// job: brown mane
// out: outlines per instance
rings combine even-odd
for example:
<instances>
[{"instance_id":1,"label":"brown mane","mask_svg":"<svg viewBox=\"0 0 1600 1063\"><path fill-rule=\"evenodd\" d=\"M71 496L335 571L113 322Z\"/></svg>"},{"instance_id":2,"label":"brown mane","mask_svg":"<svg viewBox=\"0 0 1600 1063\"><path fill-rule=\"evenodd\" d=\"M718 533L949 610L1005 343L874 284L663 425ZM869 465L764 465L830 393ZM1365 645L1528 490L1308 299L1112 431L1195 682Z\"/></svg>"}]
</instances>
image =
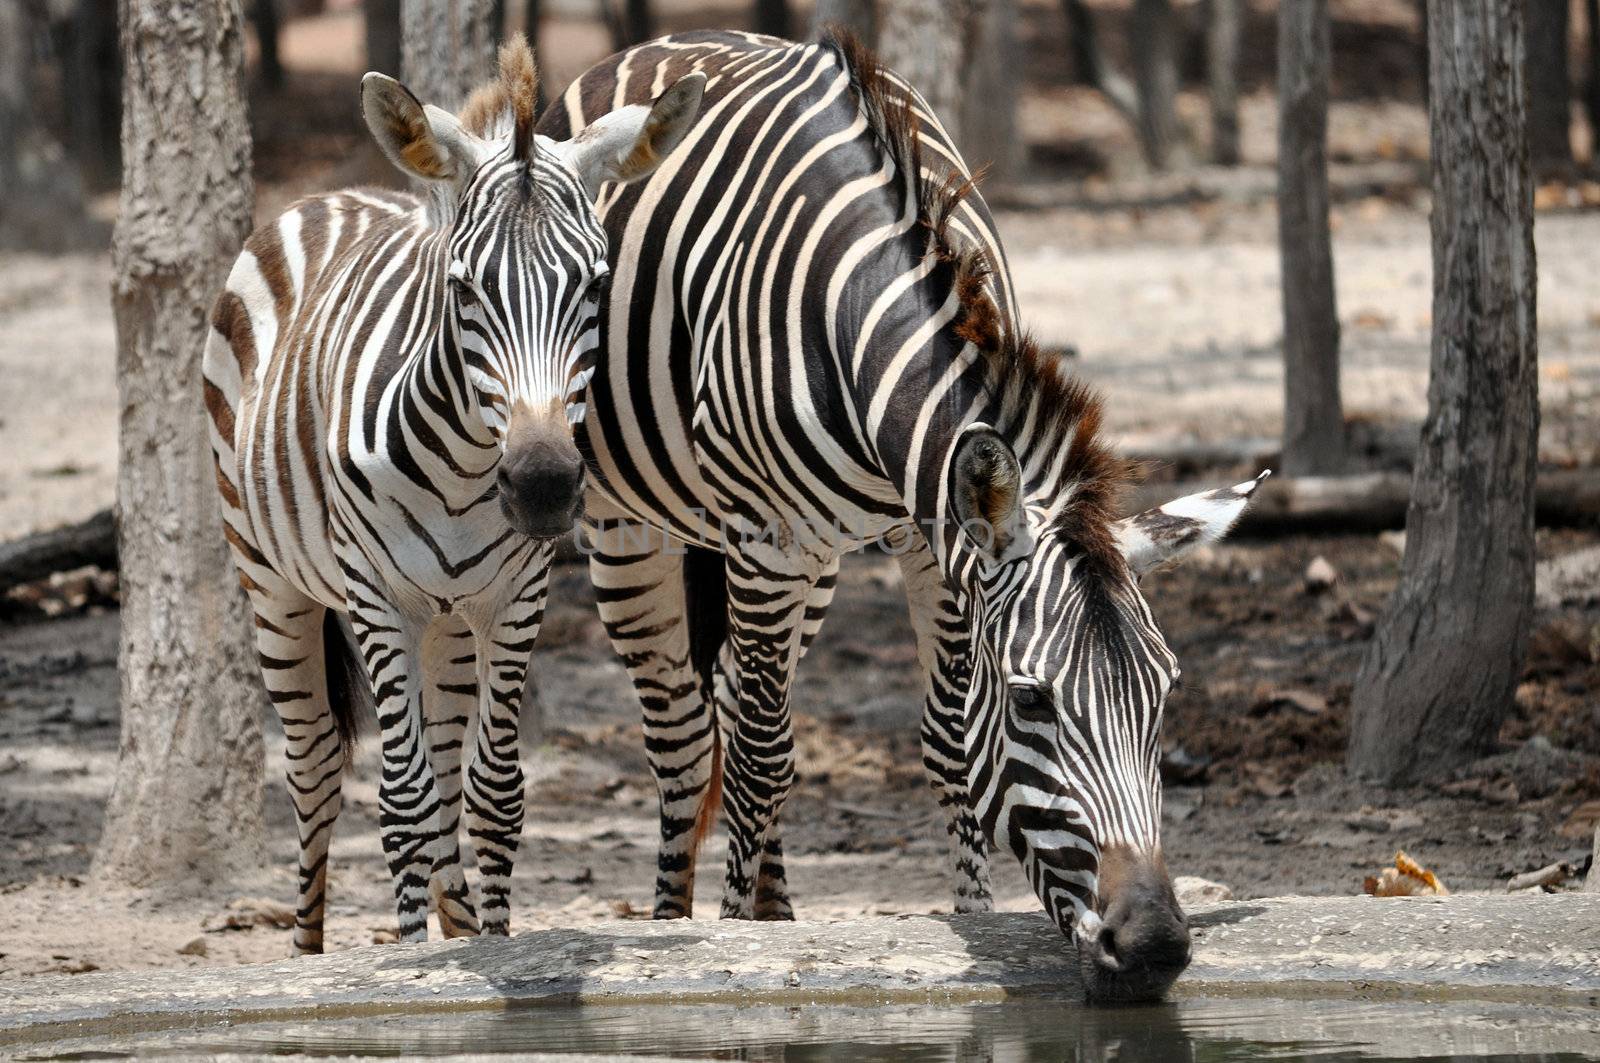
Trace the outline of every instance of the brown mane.
<instances>
[{"instance_id":1,"label":"brown mane","mask_svg":"<svg viewBox=\"0 0 1600 1063\"><path fill-rule=\"evenodd\" d=\"M945 265L960 308L952 327L958 337L969 342L984 356L987 389L998 399L1004 423L995 427L1012 439L1031 410L1037 419L1032 431L1035 446L1068 448L1056 481L1058 490L1051 516L1053 526L1098 559L1121 564L1110 527L1119 515L1119 494L1137 473L1134 463L1116 456L1101 436L1102 402L1092 388L1063 371L1059 357L1044 352L1013 318L1010 308L998 304L992 279L995 267L984 247L964 246L949 222L982 178L982 170L969 178L954 169L937 178L924 172L921 128L910 98L890 77L876 56L846 31L829 26L822 42L836 51L850 75L869 126L916 198L919 220L928 233L927 251Z\"/></svg>"},{"instance_id":2,"label":"brown mane","mask_svg":"<svg viewBox=\"0 0 1600 1063\"><path fill-rule=\"evenodd\" d=\"M502 123L508 121L514 141L514 158L527 160L533 140L538 92L538 78L533 54L524 35L519 33L508 40L499 50L499 69L497 79L475 89L460 111L459 118L467 131L483 139L504 134L506 129Z\"/></svg>"}]
</instances>

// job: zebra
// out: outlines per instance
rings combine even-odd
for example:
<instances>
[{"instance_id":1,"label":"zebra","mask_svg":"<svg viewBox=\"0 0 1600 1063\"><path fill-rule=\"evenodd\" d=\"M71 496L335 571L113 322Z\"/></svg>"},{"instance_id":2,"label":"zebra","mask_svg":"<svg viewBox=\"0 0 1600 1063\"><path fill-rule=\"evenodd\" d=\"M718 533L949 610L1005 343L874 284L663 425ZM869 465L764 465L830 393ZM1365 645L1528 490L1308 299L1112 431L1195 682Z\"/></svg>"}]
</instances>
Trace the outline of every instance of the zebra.
<instances>
[{"instance_id":1,"label":"zebra","mask_svg":"<svg viewBox=\"0 0 1600 1063\"><path fill-rule=\"evenodd\" d=\"M650 180L605 191L597 205L611 244L613 279L601 319L602 349L579 439L592 473L583 535L602 620L642 702L646 751L661 800L655 918L690 917L697 847L721 803L729 837L723 917L791 919L777 816L796 774L789 691L798 660L823 619L842 553L876 541L898 557L925 679L921 755L952 840L958 913L991 908L987 843L1012 849L1050 917L1079 944L1087 987L1099 998L1159 995L1188 962L1188 932L1161 855L1158 725L1178 668L1137 586L1140 573L1227 533L1260 479L1117 520L1116 494L1131 472L1103 439L1100 400L1022 332L1001 244L973 176L920 95L844 34L807 45L733 31L668 36L623 52L586 71L541 118L540 130L559 139L691 72L708 76L701 121Z\"/></svg>"},{"instance_id":2,"label":"zebra","mask_svg":"<svg viewBox=\"0 0 1600 1063\"><path fill-rule=\"evenodd\" d=\"M597 312L608 274L605 237L591 203L600 185L645 177L682 136L697 114L703 78L683 77L652 104L623 107L560 142L535 133L536 74L528 45L518 36L500 52L498 79L473 94L459 116L420 101L396 79L369 72L361 82L361 109L372 136L395 166L423 185L425 195L359 188L303 199L249 238L214 306L204 360L205 399L227 538L251 606L262 677L285 731L288 781L299 830L299 882L293 947L297 955L322 951L328 849L353 736L353 699L370 694L381 730L380 828L394 887L401 941L425 940L431 903L444 936L508 933L510 876L522 826L524 778L518 751L518 711L530 652L541 621L555 536L570 532L581 508L585 473L572 430L585 414L582 392L597 349ZM478 905L467 884L457 839L463 807L477 866ZM475 748L463 774L463 744L476 720Z\"/></svg>"}]
</instances>

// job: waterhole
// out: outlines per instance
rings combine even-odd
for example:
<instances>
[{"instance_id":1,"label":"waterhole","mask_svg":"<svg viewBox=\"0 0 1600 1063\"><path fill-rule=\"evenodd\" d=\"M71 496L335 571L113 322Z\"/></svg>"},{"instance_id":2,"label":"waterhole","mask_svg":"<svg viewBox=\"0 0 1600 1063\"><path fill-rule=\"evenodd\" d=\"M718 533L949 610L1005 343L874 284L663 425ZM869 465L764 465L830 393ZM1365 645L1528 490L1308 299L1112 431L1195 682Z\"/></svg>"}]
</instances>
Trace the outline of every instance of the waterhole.
<instances>
[{"instance_id":1,"label":"waterhole","mask_svg":"<svg viewBox=\"0 0 1600 1063\"><path fill-rule=\"evenodd\" d=\"M491 1054L639 1056L804 1063L815 1060L886 1061L1157 1061L1462 1059L1568 1061L1600 1059L1600 1012L1589 1008L1457 1002L1243 999L1199 997L1158 1005L1107 1009L1086 1007L1074 1000L1041 998L972 1005L651 1005L523 1006L500 1010L210 1026L37 1045L24 1059L104 1059L124 1056L246 1054L319 1056L450 1057Z\"/></svg>"}]
</instances>

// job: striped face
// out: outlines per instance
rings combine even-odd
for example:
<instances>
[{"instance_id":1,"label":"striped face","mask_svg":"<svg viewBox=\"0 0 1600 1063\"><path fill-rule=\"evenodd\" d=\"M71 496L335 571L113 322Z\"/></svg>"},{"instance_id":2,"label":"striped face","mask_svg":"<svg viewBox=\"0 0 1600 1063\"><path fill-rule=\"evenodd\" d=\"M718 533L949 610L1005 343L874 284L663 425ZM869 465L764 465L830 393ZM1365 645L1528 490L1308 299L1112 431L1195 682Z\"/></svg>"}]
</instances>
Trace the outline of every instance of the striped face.
<instances>
[{"instance_id":1,"label":"striped face","mask_svg":"<svg viewBox=\"0 0 1600 1063\"><path fill-rule=\"evenodd\" d=\"M605 234L577 177L547 151L541 151L527 169L506 154L483 165L467 185L448 245L448 300L461 355L487 425L504 449L523 419L558 416L568 427L581 420L585 412L582 398L598 346L598 307L608 276Z\"/></svg>"},{"instance_id":2,"label":"striped face","mask_svg":"<svg viewBox=\"0 0 1600 1063\"><path fill-rule=\"evenodd\" d=\"M1101 852L1114 845L1153 855L1159 851L1159 732L1165 699L1180 672L1128 568L1118 560L1095 558L1057 533L1045 532L1036 539L1030 557L998 567L981 578L973 603L976 632L968 719L988 721L968 739L982 746L968 752L979 782L975 795L990 837L1012 848L1052 918L1066 931L1095 906Z\"/></svg>"}]
</instances>

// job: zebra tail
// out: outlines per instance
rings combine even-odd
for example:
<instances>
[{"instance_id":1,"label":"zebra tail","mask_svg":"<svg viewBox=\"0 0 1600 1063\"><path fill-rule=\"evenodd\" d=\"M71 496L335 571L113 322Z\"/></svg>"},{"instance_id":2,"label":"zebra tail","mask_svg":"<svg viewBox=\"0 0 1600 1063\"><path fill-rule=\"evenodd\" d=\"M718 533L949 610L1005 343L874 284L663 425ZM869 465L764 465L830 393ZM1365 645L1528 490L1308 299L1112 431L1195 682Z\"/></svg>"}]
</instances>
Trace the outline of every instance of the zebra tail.
<instances>
[{"instance_id":1,"label":"zebra tail","mask_svg":"<svg viewBox=\"0 0 1600 1063\"><path fill-rule=\"evenodd\" d=\"M328 699L345 763L349 764L353 760L358 741L359 711L375 712L370 680L361 665L351 636L338 613L332 609L326 609L322 629L325 679Z\"/></svg>"},{"instance_id":2,"label":"zebra tail","mask_svg":"<svg viewBox=\"0 0 1600 1063\"><path fill-rule=\"evenodd\" d=\"M721 804L722 774L722 734L715 701L715 667L728 633L726 568L723 555L717 550L700 547L689 547L686 556L683 571L690 660L699 680L703 700L710 709L713 746L710 778L696 817L690 844L691 853L698 852Z\"/></svg>"}]
</instances>

